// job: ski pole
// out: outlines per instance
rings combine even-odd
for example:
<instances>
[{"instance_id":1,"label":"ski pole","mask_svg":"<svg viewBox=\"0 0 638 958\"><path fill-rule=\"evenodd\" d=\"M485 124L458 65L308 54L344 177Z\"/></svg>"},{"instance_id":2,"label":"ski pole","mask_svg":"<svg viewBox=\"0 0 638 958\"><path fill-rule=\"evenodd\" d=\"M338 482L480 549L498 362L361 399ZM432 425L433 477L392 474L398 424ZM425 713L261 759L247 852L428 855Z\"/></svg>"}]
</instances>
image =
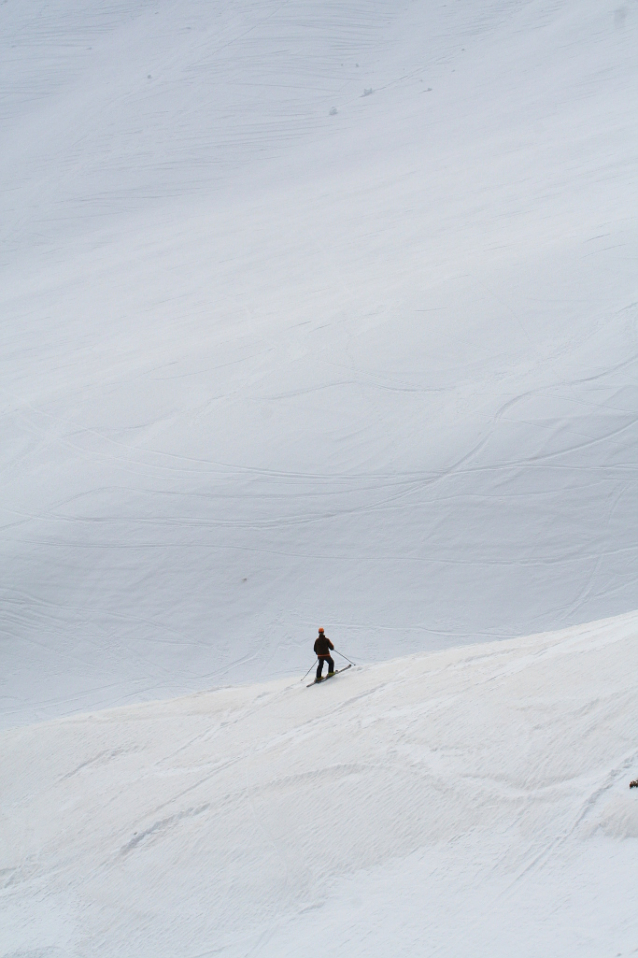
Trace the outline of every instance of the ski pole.
<instances>
[{"instance_id":1,"label":"ski pole","mask_svg":"<svg viewBox=\"0 0 638 958\"><path fill-rule=\"evenodd\" d=\"M315 663L313 663L309 669L307 671L300 681L304 681L304 680L308 675L313 668L315 667Z\"/></svg>"},{"instance_id":2,"label":"ski pole","mask_svg":"<svg viewBox=\"0 0 638 958\"><path fill-rule=\"evenodd\" d=\"M342 657L348 662L352 665L354 666L355 664L339 651L335 649L334 651Z\"/></svg>"}]
</instances>

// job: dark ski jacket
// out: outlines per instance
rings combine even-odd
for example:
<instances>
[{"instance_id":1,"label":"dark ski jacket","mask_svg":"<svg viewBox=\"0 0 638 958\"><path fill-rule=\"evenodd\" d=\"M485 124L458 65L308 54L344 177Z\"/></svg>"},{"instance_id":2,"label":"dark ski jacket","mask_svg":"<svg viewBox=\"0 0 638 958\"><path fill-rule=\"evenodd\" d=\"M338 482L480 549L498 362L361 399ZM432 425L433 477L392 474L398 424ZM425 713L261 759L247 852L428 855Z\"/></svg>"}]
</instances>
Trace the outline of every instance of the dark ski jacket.
<instances>
[{"instance_id":1,"label":"dark ski jacket","mask_svg":"<svg viewBox=\"0 0 638 958\"><path fill-rule=\"evenodd\" d=\"M331 650L334 650L334 645L326 635L320 635L316 640L314 646L314 651L318 657L329 657Z\"/></svg>"}]
</instances>

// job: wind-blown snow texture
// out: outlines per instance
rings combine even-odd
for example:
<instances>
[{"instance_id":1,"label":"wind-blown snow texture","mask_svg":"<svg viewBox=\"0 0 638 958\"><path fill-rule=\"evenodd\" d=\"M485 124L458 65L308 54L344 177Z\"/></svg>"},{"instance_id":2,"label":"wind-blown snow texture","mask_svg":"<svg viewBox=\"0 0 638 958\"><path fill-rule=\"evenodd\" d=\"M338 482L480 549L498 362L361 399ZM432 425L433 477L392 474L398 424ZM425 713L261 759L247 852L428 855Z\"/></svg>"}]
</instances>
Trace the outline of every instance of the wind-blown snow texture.
<instances>
[{"instance_id":1,"label":"wind-blown snow texture","mask_svg":"<svg viewBox=\"0 0 638 958\"><path fill-rule=\"evenodd\" d=\"M0 5L0 222L2 226L0 392L1 544L3 724L303 671L319 623L355 657L366 661L573 624L635 609L638 554L637 231L638 5L611 0L470 0L462 3L341 0L216 0L11 0Z\"/></svg>"},{"instance_id":2,"label":"wind-blown snow texture","mask_svg":"<svg viewBox=\"0 0 638 958\"><path fill-rule=\"evenodd\" d=\"M638 0L28 0L0 1L0 361L1 443L0 958L422 958L613 958L636 954L638 795L626 786L638 773L635 714L638 667L638 256ZM314 689L303 682L318 624L360 666ZM516 640L514 634L566 629Z\"/></svg>"},{"instance_id":3,"label":"wind-blown snow texture","mask_svg":"<svg viewBox=\"0 0 638 958\"><path fill-rule=\"evenodd\" d=\"M635 711L638 668L638 613L559 633L415 656L356 670L312 688L286 680L68 718L0 734L3 763L3 849L2 940L5 955L162 958L205 956L279 958L373 958L430 956L599 958L635 955L638 936L636 853L638 846L638 796L626 786L638 770Z\"/></svg>"}]
</instances>

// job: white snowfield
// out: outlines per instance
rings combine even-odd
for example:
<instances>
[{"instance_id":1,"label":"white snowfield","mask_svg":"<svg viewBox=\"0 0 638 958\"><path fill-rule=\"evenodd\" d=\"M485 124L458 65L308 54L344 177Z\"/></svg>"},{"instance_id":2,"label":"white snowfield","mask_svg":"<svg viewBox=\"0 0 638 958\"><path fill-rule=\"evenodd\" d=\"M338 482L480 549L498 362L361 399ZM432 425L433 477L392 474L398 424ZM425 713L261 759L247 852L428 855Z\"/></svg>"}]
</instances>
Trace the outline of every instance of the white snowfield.
<instances>
[{"instance_id":1,"label":"white snowfield","mask_svg":"<svg viewBox=\"0 0 638 958\"><path fill-rule=\"evenodd\" d=\"M613 958L638 954L638 791L627 787L637 774L638 613L561 632L403 658L347 672L313 688L286 679L76 716L2 733L2 955L26 958L161 957L321 958L415 956Z\"/></svg>"},{"instance_id":2,"label":"white snowfield","mask_svg":"<svg viewBox=\"0 0 638 958\"><path fill-rule=\"evenodd\" d=\"M638 6L635 0L287 0L9 0L0 5L0 404L1 722L6 726L223 685L302 674L319 624L354 658L364 662L569 626L630 611L638 606L638 272Z\"/></svg>"},{"instance_id":3,"label":"white snowfield","mask_svg":"<svg viewBox=\"0 0 638 958\"><path fill-rule=\"evenodd\" d=\"M636 0L0 0L0 958L615 958L638 954L638 817L636 703L638 676L638 29ZM358 666L315 688L302 681L319 624Z\"/></svg>"}]
</instances>

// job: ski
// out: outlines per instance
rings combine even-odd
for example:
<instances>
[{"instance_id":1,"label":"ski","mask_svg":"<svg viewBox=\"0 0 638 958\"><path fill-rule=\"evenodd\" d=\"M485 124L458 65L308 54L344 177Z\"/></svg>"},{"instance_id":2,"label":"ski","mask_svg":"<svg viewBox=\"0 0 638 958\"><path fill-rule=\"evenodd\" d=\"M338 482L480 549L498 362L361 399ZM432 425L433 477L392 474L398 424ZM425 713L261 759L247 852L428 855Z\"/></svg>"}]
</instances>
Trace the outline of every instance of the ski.
<instances>
[{"instance_id":1,"label":"ski","mask_svg":"<svg viewBox=\"0 0 638 958\"><path fill-rule=\"evenodd\" d=\"M323 677L318 680L316 679L311 683L307 686L308 688L315 684L319 684L325 681L329 678L331 678L351 668L351 664L349 664L344 667L336 671L331 675Z\"/></svg>"}]
</instances>

